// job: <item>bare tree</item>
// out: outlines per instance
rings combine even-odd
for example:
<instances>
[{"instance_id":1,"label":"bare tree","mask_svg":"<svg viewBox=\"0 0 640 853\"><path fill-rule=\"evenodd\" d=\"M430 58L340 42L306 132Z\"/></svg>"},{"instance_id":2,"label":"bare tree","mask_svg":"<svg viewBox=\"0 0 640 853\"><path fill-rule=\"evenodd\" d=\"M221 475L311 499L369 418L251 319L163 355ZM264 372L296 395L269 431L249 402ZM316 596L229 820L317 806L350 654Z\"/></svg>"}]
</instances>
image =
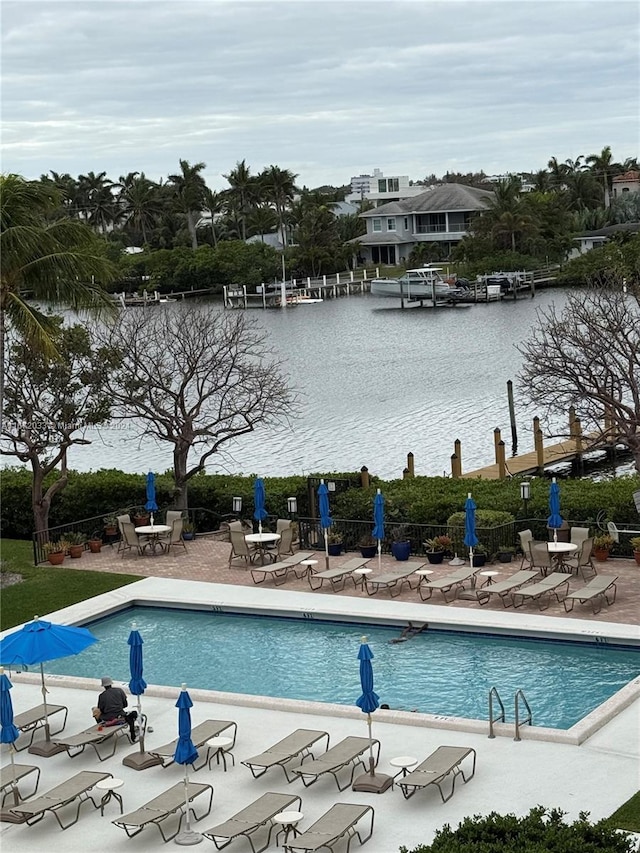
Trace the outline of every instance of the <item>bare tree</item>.
<instances>
[{"instance_id":1,"label":"bare tree","mask_svg":"<svg viewBox=\"0 0 640 853\"><path fill-rule=\"evenodd\" d=\"M149 436L172 445L176 505L182 509L188 507L187 490L189 479L205 469L207 460L227 442L252 432L256 427L286 421L295 408L295 394L287 385L284 374L271 349L265 344L263 330L239 313L229 315L212 308L181 305L126 312L115 327L103 330L104 340L123 353L123 364L112 376L112 394L118 417L132 420L140 425L139 436Z\"/></svg>"},{"instance_id":2,"label":"bare tree","mask_svg":"<svg viewBox=\"0 0 640 853\"><path fill-rule=\"evenodd\" d=\"M594 431L599 437L620 443L633 454L636 469L640 474L640 291L636 288L605 286L572 291L560 315L553 307L538 312L538 322L528 341L518 347L526 362L519 375L520 386L533 401L551 413L565 415L569 407L573 406L585 432Z\"/></svg>"}]
</instances>

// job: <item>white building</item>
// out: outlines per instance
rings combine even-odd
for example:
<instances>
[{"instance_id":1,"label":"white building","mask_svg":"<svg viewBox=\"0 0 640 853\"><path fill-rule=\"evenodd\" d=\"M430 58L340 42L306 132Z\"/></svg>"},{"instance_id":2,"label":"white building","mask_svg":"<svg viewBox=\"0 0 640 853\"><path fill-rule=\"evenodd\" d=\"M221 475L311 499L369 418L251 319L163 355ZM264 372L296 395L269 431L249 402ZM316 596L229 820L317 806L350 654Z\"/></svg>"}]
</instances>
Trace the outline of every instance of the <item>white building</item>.
<instances>
[{"instance_id":1,"label":"white building","mask_svg":"<svg viewBox=\"0 0 640 853\"><path fill-rule=\"evenodd\" d=\"M411 186L408 175L401 176L397 175L385 176L381 170L377 168L373 170L373 175L363 175L352 177L350 182L351 193L344 199L348 202L356 203L364 199L371 201L375 206L417 196L425 191L425 186Z\"/></svg>"},{"instance_id":2,"label":"white building","mask_svg":"<svg viewBox=\"0 0 640 853\"><path fill-rule=\"evenodd\" d=\"M612 192L614 198L618 198L628 193L632 192L636 193L640 192L640 172L632 170L617 176L612 179Z\"/></svg>"}]
</instances>

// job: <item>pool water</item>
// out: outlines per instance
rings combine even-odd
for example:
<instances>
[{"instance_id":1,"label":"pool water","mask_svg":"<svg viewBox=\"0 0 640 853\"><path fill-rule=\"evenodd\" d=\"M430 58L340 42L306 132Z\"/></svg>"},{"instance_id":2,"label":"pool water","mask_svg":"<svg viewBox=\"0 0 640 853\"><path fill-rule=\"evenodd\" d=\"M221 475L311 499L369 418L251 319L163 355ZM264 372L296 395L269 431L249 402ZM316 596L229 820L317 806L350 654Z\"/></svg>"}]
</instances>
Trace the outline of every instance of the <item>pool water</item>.
<instances>
[{"instance_id":1,"label":"pool water","mask_svg":"<svg viewBox=\"0 0 640 853\"><path fill-rule=\"evenodd\" d=\"M548 641L430 630L402 643L389 642L400 634L400 628L301 619L144 607L132 607L86 625L100 641L78 655L45 663L46 672L100 679L105 673L122 682L130 680L128 634L134 621L144 640L144 677L148 684L179 686L183 681L192 688L353 705L361 693L357 655L362 636L366 636L374 654L373 667L376 693L393 709L417 710L424 713L478 719L487 719L489 689L496 686L504 702L508 720L513 718L513 698L516 690L523 690L533 712L533 725L564 729L573 725L640 673L640 650L595 644Z\"/></svg>"}]
</instances>

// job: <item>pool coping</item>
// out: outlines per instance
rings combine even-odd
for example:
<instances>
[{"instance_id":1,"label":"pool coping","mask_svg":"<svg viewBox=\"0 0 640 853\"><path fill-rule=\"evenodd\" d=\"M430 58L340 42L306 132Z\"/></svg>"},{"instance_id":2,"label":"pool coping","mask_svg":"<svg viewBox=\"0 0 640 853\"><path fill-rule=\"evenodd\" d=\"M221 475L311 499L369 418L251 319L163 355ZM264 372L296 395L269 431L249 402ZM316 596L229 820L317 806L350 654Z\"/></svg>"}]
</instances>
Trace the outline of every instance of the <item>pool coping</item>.
<instances>
[{"instance_id":1,"label":"pool coping","mask_svg":"<svg viewBox=\"0 0 640 853\"><path fill-rule=\"evenodd\" d=\"M284 616L295 614L304 618L379 623L404 627L408 622L427 623L442 630L460 630L526 636L640 646L640 627L635 625L553 617L520 611L516 613L450 608L431 604L415 603L373 597L366 599L318 594L310 601L308 594L292 590L253 588L236 585L149 577L41 617L65 624L78 624L97 619L127 607L136 605L204 609ZM520 734L521 739L580 745L640 697L640 676L630 682L573 726L565 730L521 725ZM350 706L189 688L192 696L200 701L312 714L360 718L360 710ZM488 721L392 710L376 711L376 721L446 730L488 733ZM47 679L65 686L95 690L95 680L49 675ZM150 685L145 692L152 696L175 697L175 687ZM497 736L514 737L514 723L496 723L493 730ZM40 679L36 673L13 673L12 679L28 682ZM16 630L17 626L2 633L1 637Z\"/></svg>"}]
</instances>

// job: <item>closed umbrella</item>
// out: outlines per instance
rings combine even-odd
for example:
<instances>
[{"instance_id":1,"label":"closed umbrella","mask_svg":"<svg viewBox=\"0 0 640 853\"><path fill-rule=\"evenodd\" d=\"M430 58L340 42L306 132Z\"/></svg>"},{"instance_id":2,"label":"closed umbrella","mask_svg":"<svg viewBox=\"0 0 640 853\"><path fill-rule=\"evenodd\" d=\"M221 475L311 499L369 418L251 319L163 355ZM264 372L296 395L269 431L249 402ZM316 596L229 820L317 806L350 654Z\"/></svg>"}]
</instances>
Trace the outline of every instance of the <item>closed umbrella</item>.
<instances>
[{"instance_id":1,"label":"closed umbrella","mask_svg":"<svg viewBox=\"0 0 640 853\"><path fill-rule=\"evenodd\" d=\"M152 527L154 523L153 512L158 510L158 506L156 502L155 476L152 472L148 472L146 480L146 493L147 501L144 508L151 513L150 520Z\"/></svg>"},{"instance_id":2,"label":"closed umbrella","mask_svg":"<svg viewBox=\"0 0 640 853\"><path fill-rule=\"evenodd\" d=\"M362 693L356 703L363 713L367 713L367 721L370 745L369 766L369 773L356 779L352 786L353 790L380 793L386 790L393 783L393 778L389 776L375 773L375 762L373 750L372 725L371 715L379 706L379 696L374 690L373 670L371 662L374 656L367 642L367 638L362 636L358 657L360 664L360 678Z\"/></svg>"},{"instance_id":3,"label":"closed umbrella","mask_svg":"<svg viewBox=\"0 0 640 853\"><path fill-rule=\"evenodd\" d=\"M145 752L146 719L142 715L141 697L147 686L143 676L143 640L134 622L127 641L130 648L129 657L131 679L128 686L131 694L137 697L137 707L139 730L139 751L123 759L123 765L139 770L154 766L162 763L162 759Z\"/></svg>"},{"instance_id":4,"label":"closed umbrella","mask_svg":"<svg viewBox=\"0 0 640 853\"><path fill-rule=\"evenodd\" d=\"M325 557L326 569L329 570L328 537L328 533L329 529L333 523L330 513L328 488L322 478L317 491L321 527L323 531L323 535L325 546Z\"/></svg>"},{"instance_id":5,"label":"closed umbrella","mask_svg":"<svg viewBox=\"0 0 640 853\"><path fill-rule=\"evenodd\" d=\"M198 757L198 752L191 739L191 722L190 709L193 703L186 689L184 682L181 686L181 692L176 703L178 710L178 740L174 755L175 763L184 765L185 819L185 829L176 836L175 840L176 844L189 845L199 843L202 839L202 835L193 831L190 822L190 814L188 765L194 763Z\"/></svg>"},{"instance_id":6,"label":"closed umbrella","mask_svg":"<svg viewBox=\"0 0 640 853\"><path fill-rule=\"evenodd\" d=\"M377 489L377 493L374 500L374 511L373 516L374 522L373 537L377 539L378 543L378 570L381 570L381 542L384 538L385 533L384 528L384 499L380 489Z\"/></svg>"},{"instance_id":7,"label":"closed umbrella","mask_svg":"<svg viewBox=\"0 0 640 853\"><path fill-rule=\"evenodd\" d=\"M263 482L262 478L256 478L254 485L254 518L258 521L259 527L259 533L262 533L262 520L266 518L268 514L265 507L266 501L264 482Z\"/></svg>"},{"instance_id":8,"label":"closed umbrella","mask_svg":"<svg viewBox=\"0 0 640 853\"><path fill-rule=\"evenodd\" d=\"M46 700L47 690L45 684L43 663L79 653L99 640L91 632L84 628L61 625L41 620L36 616L32 622L26 624L0 641L0 665L27 665L40 664L41 688L43 699L45 726L45 743L34 744L28 748L30 753L48 756L63 751L65 747L51 743Z\"/></svg>"},{"instance_id":9,"label":"closed umbrella","mask_svg":"<svg viewBox=\"0 0 640 853\"><path fill-rule=\"evenodd\" d=\"M555 477L553 477L549 491L549 500L548 502L550 514L547 520L548 527L553 529L554 533L554 542L557 542L557 529L562 527L563 523L563 519L560 513L560 491Z\"/></svg>"},{"instance_id":10,"label":"closed umbrella","mask_svg":"<svg viewBox=\"0 0 640 853\"><path fill-rule=\"evenodd\" d=\"M469 549L470 566L473 567L473 550L479 543L476 533L475 524L476 505L472 498L471 493L469 493L465 504L465 528L464 543Z\"/></svg>"},{"instance_id":11,"label":"closed umbrella","mask_svg":"<svg viewBox=\"0 0 640 853\"><path fill-rule=\"evenodd\" d=\"M0 666L0 743L5 743L9 745L11 768L13 797L15 806L19 803L19 796L15 771L14 756L15 749L14 745L19 736L20 732L13 722L13 710L11 697L9 692L12 687L10 680L4 673L4 669Z\"/></svg>"}]
</instances>

